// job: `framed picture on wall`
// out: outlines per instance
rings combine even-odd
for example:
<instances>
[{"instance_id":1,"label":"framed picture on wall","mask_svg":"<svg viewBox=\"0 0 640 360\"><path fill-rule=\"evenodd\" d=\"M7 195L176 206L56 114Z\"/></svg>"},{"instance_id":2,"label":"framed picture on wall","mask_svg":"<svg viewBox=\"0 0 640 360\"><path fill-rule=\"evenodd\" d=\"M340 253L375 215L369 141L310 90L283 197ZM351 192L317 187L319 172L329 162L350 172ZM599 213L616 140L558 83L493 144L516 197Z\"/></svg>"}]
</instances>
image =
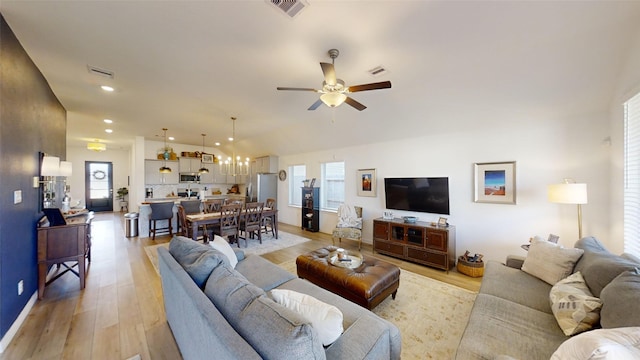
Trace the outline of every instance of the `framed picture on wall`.
<instances>
[{"instance_id":1,"label":"framed picture on wall","mask_svg":"<svg viewBox=\"0 0 640 360\"><path fill-rule=\"evenodd\" d=\"M481 203L516 204L516 161L508 162L474 163L474 201Z\"/></svg>"},{"instance_id":2,"label":"framed picture on wall","mask_svg":"<svg viewBox=\"0 0 640 360\"><path fill-rule=\"evenodd\" d=\"M357 188L357 195L364 197L376 197L376 189L377 185L376 176L376 169L358 169L357 172L357 182L356 180Z\"/></svg>"},{"instance_id":3,"label":"framed picture on wall","mask_svg":"<svg viewBox=\"0 0 640 360\"><path fill-rule=\"evenodd\" d=\"M202 162L205 163L213 163L214 161L214 155L212 154L204 154L203 152L202 157Z\"/></svg>"}]
</instances>

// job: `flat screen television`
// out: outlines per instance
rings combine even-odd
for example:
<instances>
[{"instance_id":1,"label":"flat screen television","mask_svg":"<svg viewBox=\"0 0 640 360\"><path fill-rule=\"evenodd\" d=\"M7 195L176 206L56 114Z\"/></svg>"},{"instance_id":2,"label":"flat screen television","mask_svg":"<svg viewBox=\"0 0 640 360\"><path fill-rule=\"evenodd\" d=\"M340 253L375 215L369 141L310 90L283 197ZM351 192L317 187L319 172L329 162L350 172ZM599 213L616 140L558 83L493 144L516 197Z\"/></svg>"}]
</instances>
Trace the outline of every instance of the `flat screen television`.
<instances>
[{"instance_id":1,"label":"flat screen television","mask_svg":"<svg viewBox=\"0 0 640 360\"><path fill-rule=\"evenodd\" d=\"M413 178L385 178L385 192L386 208L390 209L450 215L449 202L449 194L448 177L415 177Z\"/></svg>"}]
</instances>

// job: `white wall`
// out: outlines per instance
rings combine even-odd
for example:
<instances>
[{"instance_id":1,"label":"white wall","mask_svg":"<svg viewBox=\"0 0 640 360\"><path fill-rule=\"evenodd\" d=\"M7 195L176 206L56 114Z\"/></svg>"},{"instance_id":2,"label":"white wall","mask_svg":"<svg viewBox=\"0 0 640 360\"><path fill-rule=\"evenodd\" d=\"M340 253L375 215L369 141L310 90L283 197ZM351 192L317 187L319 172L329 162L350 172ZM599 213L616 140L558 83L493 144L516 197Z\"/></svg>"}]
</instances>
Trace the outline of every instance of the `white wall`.
<instances>
[{"instance_id":1,"label":"white wall","mask_svg":"<svg viewBox=\"0 0 640 360\"><path fill-rule=\"evenodd\" d=\"M487 259L502 260L509 254L526 254L519 248L533 235L546 236L550 233L558 234L563 245L572 246L577 238L577 206L548 203L546 190L547 185L561 182L563 178L573 178L578 182L586 182L589 187L589 204L584 206L584 234L607 239L609 226L608 197L603 190L608 188L608 161L610 149L602 140L608 135L607 118L603 113L561 121L551 116L524 124L520 121L512 127L510 119L504 119L504 127L487 129L482 132L459 132L431 137L427 135L417 138L289 156L279 157L280 168L286 169L290 165L307 164L307 178L320 178L320 163L328 161L345 160L347 176L346 202L364 207L364 242L372 243L372 219L380 217L385 209L383 177L449 176L451 214L448 222L456 226L458 254L468 250L474 253L483 253ZM517 161L517 205L473 203L473 163L494 161ZM356 171L360 168L377 168L377 197L356 197ZM278 197L280 213L279 221L299 225L300 208L288 206L288 194L286 182L281 182ZM336 222L335 213L322 212L321 217L321 232L330 233ZM423 221L436 221L439 215L422 213L410 213ZM395 216L409 215L407 212L394 211Z\"/></svg>"},{"instance_id":2,"label":"white wall","mask_svg":"<svg viewBox=\"0 0 640 360\"><path fill-rule=\"evenodd\" d=\"M629 56L623 61L620 72L618 84L612 102L610 111L611 141L613 150L611 156L611 182L610 186L611 202L611 210L609 214L611 223L611 239L617 239L609 244L610 250L616 253L623 253L623 208L624 170L623 165L624 153L623 148L624 142L623 115L623 103L629 99L634 95L640 92L640 30L636 35L635 40L629 49Z\"/></svg>"},{"instance_id":3,"label":"white wall","mask_svg":"<svg viewBox=\"0 0 640 360\"><path fill-rule=\"evenodd\" d=\"M129 178L131 171L130 150L108 149L103 152L96 152L88 150L83 147L67 147L67 161L72 161L73 172L72 176L67 179L67 184L70 185L72 203L80 199L83 206L85 205L85 183L84 170L86 161L99 161L112 162L113 166L113 172L114 206L116 211L120 210L117 198L117 189L123 187L130 188L130 182ZM132 198L130 193L129 199Z\"/></svg>"}]
</instances>

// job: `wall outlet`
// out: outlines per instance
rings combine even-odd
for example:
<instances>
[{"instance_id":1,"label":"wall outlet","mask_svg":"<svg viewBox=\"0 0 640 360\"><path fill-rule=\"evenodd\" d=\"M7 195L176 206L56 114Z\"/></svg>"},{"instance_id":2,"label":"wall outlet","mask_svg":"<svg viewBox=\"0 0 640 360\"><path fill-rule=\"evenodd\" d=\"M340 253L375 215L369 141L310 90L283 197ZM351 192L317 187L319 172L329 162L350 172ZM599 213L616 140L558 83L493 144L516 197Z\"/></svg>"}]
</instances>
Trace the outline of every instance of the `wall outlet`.
<instances>
[{"instance_id":1,"label":"wall outlet","mask_svg":"<svg viewBox=\"0 0 640 360\"><path fill-rule=\"evenodd\" d=\"M20 280L18 283L18 295L21 295L23 293L24 289L24 285L23 280Z\"/></svg>"}]
</instances>

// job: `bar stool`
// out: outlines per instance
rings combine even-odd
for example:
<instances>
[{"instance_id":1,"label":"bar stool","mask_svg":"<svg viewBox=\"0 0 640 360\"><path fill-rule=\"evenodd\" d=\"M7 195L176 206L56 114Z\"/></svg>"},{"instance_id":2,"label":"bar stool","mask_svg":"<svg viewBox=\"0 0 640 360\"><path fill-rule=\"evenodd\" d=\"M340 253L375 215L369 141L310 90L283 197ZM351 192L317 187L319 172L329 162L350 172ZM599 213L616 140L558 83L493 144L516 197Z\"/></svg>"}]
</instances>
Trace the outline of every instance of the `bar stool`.
<instances>
[{"instance_id":1,"label":"bar stool","mask_svg":"<svg viewBox=\"0 0 640 360\"><path fill-rule=\"evenodd\" d=\"M155 240L156 232L168 230L169 235L173 233L172 224L174 202L155 202L150 204L151 210L149 225L150 233L152 233L152 239ZM160 220L167 220L168 224L167 227L158 228L156 223Z\"/></svg>"}]
</instances>

